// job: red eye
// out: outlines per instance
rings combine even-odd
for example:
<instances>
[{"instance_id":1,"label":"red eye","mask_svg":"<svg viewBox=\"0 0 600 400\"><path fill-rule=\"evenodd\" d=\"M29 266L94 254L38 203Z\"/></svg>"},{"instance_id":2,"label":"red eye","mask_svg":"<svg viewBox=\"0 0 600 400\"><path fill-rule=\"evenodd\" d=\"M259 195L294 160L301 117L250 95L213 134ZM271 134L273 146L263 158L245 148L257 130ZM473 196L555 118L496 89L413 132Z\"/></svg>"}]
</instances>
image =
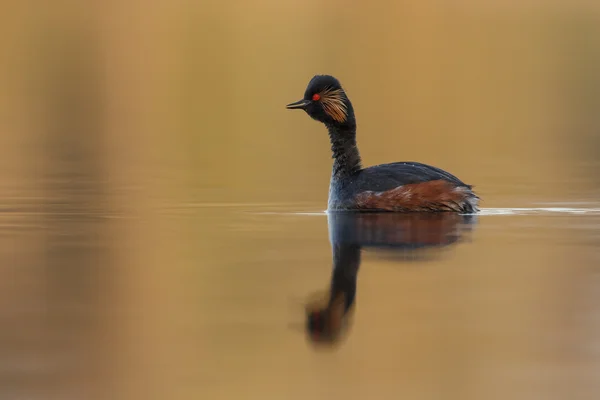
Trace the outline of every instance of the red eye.
<instances>
[{"instance_id":1,"label":"red eye","mask_svg":"<svg viewBox=\"0 0 600 400\"><path fill-rule=\"evenodd\" d=\"M315 101L316 101L320 100L321 96L317 93L318 94L314 94L312 97L312 100Z\"/></svg>"}]
</instances>

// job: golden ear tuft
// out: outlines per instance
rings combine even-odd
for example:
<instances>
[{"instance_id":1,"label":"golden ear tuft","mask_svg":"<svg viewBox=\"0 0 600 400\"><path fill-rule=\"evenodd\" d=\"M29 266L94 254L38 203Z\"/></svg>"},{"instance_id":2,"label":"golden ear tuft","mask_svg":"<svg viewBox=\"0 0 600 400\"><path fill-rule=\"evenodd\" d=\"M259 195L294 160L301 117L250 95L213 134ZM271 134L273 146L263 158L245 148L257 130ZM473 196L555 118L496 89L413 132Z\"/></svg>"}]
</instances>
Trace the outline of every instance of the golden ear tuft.
<instances>
[{"instance_id":1,"label":"golden ear tuft","mask_svg":"<svg viewBox=\"0 0 600 400\"><path fill-rule=\"evenodd\" d=\"M320 99L326 113L333 119L338 122L342 123L347 120L347 107L344 101L344 93L342 89L333 89L329 88L320 93Z\"/></svg>"}]
</instances>

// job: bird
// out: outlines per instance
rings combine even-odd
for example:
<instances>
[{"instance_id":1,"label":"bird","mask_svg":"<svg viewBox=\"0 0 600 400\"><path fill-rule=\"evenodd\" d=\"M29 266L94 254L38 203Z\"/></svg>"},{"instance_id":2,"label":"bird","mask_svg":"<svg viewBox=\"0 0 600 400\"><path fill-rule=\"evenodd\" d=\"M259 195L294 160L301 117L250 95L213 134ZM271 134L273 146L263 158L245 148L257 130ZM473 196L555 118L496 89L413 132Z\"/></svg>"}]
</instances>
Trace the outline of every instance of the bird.
<instances>
[{"instance_id":1,"label":"bird","mask_svg":"<svg viewBox=\"0 0 600 400\"><path fill-rule=\"evenodd\" d=\"M333 160L327 211L380 212L452 212L466 214L477 213L480 199L471 185L466 184L455 176L439 168L417 162L397 162L377 165L363 168L356 138L357 123L353 106L345 90L337 78L330 75L315 75L309 82L301 100L288 104L285 108L304 110L311 118L324 124L328 130Z\"/></svg>"}]
</instances>

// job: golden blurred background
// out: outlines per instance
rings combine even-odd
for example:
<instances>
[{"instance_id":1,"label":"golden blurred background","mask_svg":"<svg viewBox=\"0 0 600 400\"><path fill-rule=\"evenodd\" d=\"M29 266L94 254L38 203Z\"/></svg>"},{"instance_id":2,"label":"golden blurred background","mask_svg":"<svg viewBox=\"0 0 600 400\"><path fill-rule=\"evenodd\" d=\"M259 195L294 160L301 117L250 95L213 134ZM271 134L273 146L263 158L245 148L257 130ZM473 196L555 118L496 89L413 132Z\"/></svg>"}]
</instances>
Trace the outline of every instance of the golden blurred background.
<instances>
[{"instance_id":1,"label":"golden blurred background","mask_svg":"<svg viewBox=\"0 0 600 400\"><path fill-rule=\"evenodd\" d=\"M417 160L447 168L477 186L490 207L505 195L562 199L584 196L585 176L595 158L598 124L600 44L598 40L600 6L588 1L462 2L443 1L405 2L382 1L356 5L340 1L316 2L234 1L225 2L161 1L53 2L51 6L34 2L10 3L2 17L2 149L20 149L3 154L2 184L30 175L37 176L55 154L47 149L67 143L78 154L90 152L98 173L113 176L116 184L167 197L180 189L198 201L236 202L325 201L331 157L324 129L309 119L284 109L284 105L302 95L309 79L318 72L338 76L355 104L359 125L359 142L366 165L399 160ZM568 187L556 187L553 182L571 179ZM152 185L143 185L146 175L151 175ZM151 168L164 165L158 177Z\"/></svg>"},{"instance_id":2,"label":"golden blurred background","mask_svg":"<svg viewBox=\"0 0 600 400\"><path fill-rule=\"evenodd\" d=\"M448 269L401 272L378 263L365 277L363 310L402 315L403 327L359 330L342 352L315 353L284 327L297 310L287 304L288 295L299 297L328 282L330 255L325 218L296 216L263 217L245 211L282 209L321 211L326 207L331 161L326 129L301 113L286 111L285 104L299 99L313 74L332 74L341 80L356 108L359 144L365 165L396 161L419 161L444 168L476 187L485 207L534 207L545 204L597 204L600 137L600 3L590 0L460 1L194 1L187 0L29 1L4 3L0 21L0 319L4 332L0 336L0 389L7 398L171 399L264 398L458 398L585 398L598 387L599 360L595 352L551 347L538 334L569 325L570 312L594 301L579 298L597 260L593 225L583 231L565 228L552 218L512 217L483 224L472 247L458 247ZM593 337L591 327L559 332L583 342ZM458 321L480 318L487 324L479 331L456 325ZM548 308L563 311L545 318Z\"/></svg>"}]
</instances>

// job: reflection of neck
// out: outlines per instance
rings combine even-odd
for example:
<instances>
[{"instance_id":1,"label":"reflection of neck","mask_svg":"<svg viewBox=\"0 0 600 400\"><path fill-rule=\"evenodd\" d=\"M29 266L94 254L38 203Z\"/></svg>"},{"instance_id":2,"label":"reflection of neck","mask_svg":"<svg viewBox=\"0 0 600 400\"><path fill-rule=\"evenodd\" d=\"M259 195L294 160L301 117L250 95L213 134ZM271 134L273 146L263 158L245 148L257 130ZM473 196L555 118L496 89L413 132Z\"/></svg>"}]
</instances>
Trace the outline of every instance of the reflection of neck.
<instances>
[{"instance_id":1,"label":"reflection of neck","mask_svg":"<svg viewBox=\"0 0 600 400\"><path fill-rule=\"evenodd\" d=\"M329 133L332 153L334 159L332 175L336 176L346 176L351 175L361 169L361 158L357 147L356 138L356 123L352 117L348 122L341 126L335 125L327 125Z\"/></svg>"},{"instance_id":2,"label":"reflection of neck","mask_svg":"<svg viewBox=\"0 0 600 400\"><path fill-rule=\"evenodd\" d=\"M361 260L361 246L354 244L347 244L333 243L333 252L334 268L331 285L330 304L341 294L345 299L345 313L353 305L355 298L357 282L357 275Z\"/></svg>"}]
</instances>

